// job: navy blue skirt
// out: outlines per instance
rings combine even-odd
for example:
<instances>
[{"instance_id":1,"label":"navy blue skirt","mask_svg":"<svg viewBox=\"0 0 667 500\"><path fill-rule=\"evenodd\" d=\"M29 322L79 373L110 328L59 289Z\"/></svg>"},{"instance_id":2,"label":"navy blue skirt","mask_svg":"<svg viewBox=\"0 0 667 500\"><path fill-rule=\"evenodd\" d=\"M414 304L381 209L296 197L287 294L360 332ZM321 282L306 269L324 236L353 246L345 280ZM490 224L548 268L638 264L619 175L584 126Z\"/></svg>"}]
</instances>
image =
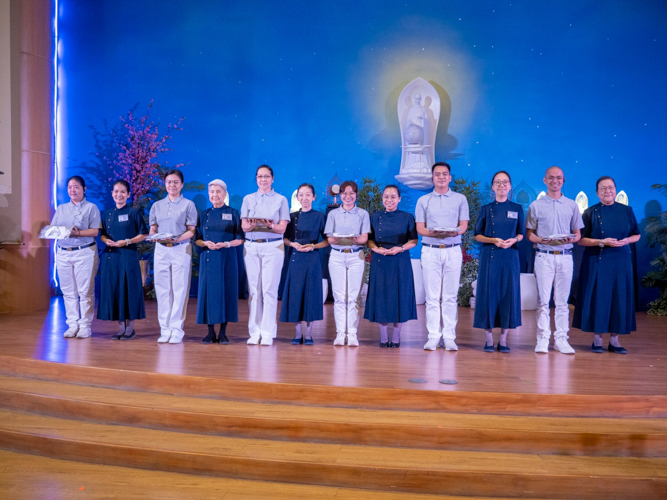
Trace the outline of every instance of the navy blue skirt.
<instances>
[{"instance_id":1,"label":"navy blue skirt","mask_svg":"<svg viewBox=\"0 0 667 500\"><path fill-rule=\"evenodd\" d=\"M487 330L494 328L511 329L521 326L520 266L518 250L513 248L503 249L489 245L481 247L480 256L480 265L477 280L474 327Z\"/></svg>"},{"instance_id":2,"label":"navy blue skirt","mask_svg":"<svg viewBox=\"0 0 667 500\"><path fill-rule=\"evenodd\" d=\"M100 297L98 308L97 318L101 320L111 320L115 321L136 320L145 318L143 290L139 260L137 251L132 249L107 247L101 256L101 266Z\"/></svg>"},{"instance_id":3,"label":"navy blue skirt","mask_svg":"<svg viewBox=\"0 0 667 500\"><path fill-rule=\"evenodd\" d=\"M238 271L237 248L232 247L215 250L202 251L200 258L199 283L197 307L197 324L215 324L229 322L238 322Z\"/></svg>"},{"instance_id":4,"label":"navy blue skirt","mask_svg":"<svg viewBox=\"0 0 667 500\"><path fill-rule=\"evenodd\" d=\"M414 287L414 280L409 252L404 252L391 256L384 256L377 253L372 254L368 295L364 314L364 318L372 322L381 323L402 323L410 320L417 319L416 301Z\"/></svg>"},{"instance_id":5,"label":"navy blue skirt","mask_svg":"<svg viewBox=\"0 0 667 500\"><path fill-rule=\"evenodd\" d=\"M318 321L323 319L323 287L322 268L318 251L302 252L292 251L282 294L282 301L279 319L282 322Z\"/></svg>"}]
</instances>

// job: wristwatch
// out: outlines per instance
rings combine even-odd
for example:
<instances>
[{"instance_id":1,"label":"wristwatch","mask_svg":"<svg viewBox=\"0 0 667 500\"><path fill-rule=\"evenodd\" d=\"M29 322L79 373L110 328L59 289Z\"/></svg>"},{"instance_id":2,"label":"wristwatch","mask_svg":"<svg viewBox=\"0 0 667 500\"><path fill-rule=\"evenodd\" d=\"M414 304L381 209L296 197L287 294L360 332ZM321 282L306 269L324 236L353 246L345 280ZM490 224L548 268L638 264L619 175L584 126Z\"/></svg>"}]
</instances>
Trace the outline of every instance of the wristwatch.
<instances>
[{"instance_id":1,"label":"wristwatch","mask_svg":"<svg viewBox=\"0 0 667 500\"><path fill-rule=\"evenodd\" d=\"M599 240L599 245L597 245L601 248L604 248L605 246L605 245L602 239Z\"/></svg>"}]
</instances>

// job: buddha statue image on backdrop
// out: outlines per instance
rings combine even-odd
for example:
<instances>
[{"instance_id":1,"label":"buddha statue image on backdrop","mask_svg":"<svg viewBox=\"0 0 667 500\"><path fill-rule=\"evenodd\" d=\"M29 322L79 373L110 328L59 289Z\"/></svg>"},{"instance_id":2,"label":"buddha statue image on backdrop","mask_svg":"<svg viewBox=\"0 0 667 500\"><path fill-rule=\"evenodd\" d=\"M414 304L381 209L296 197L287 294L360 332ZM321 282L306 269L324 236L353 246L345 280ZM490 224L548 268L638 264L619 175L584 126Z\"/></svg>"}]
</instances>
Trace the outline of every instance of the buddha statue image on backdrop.
<instances>
[{"instance_id":1,"label":"buddha statue image on backdrop","mask_svg":"<svg viewBox=\"0 0 667 500\"><path fill-rule=\"evenodd\" d=\"M422 78L417 78L405 87L398 98L398 114L401 131L402 143L402 155L400 173L395 178L400 182L411 188L418 189L427 189L432 188L431 167L434 162L434 144L440 112L440 100L436 89Z\"/></svg>"}]
</instances>

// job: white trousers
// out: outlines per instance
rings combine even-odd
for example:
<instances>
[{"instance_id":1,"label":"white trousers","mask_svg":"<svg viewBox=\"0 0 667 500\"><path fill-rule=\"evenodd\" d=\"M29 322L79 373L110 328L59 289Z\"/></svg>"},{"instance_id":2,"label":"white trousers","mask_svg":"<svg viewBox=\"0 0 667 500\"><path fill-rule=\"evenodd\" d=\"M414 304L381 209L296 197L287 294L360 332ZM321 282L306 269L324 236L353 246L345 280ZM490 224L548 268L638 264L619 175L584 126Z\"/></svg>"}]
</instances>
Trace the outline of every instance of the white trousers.
<instances>
[{"instance_id":1,"label":"white trousers","mask_svg":"<svg viewBox=\"0 0 667 500\"><path fill-rule=\"evenodd\" d=\"M158 318L162 336L177 340L182 340L184 333L183 327L186 316L187 304L189 296L191 273L191 247L190 243L169 247L156 243L154 254L154 280L158 309Z\"/></svg>"},{"instance_id":2,"label":"white trousers","mask_svg":"<svg viewBox=\"0 0 667 500\"><path fill-rule=\"evenodd\" d=\"M282 239L264 243L254 243L247 240L244 244L244 259L248 283L249 295L249 318L248 325L250 338L254 339L263 338L275 338L277 333L277 322L276 318L278 289L284 260L284 244Z\"/></svg>"},{"instance_id":3,"label":"white trousers","mask_svg":"<svg viewBox=\"0 0 667 500\"><path fill-rule=\"evenodd\" d=\"M66 313L66 322L69 329L90 330L92 321L94 317L95 285L95 279L99 263L96 244L92 246L74 251L69 251L58 249L56 256L56 266L61 290L63 294Z\"/></svg>"},{"instance_id":4,"label":"white trousers","mask_svg":"<svg viewBox=\"0 0 667 500\"><path fill-rule=\"evenodd\" d=\"M359 309L358 300L363 282L365 268L364 251L360 251L352 253L345 253L332 249L329 261L329 271L334 299L334 315L337 334L356 334L359 321Z\"/></svg>"},{"instance_id":5,"label":"white trousers","mask_svg":"<svg viewBox=\"0 0 667 500\"><path fill-rule=\"evenodd\" d=\"M423 246L421 256L421 263L423 271L423 280L425 288L426 323L429 339L439 339L441 336L446 339L456 339L457 316L458 310L457 303L462 263L462 252L460 246L441 249Z\"/></svg>"},{"instance_id":6,"label":"white trousers","mask_svg":"<svg viewBox=\"0 0 667 500\"><path fill-rule=\"evenodd\" d=\"M537 338L550 338L551 334L550 309L549 307L552 289L554 290L555 314L555 338L568 338L569 324L569 315L568 300L570 293L573 274L573 256L564 254L556 255L537 252L535 257L534 272L536 279L538 297L536 313L537 327Z\"/></svg>"}]
</instances>

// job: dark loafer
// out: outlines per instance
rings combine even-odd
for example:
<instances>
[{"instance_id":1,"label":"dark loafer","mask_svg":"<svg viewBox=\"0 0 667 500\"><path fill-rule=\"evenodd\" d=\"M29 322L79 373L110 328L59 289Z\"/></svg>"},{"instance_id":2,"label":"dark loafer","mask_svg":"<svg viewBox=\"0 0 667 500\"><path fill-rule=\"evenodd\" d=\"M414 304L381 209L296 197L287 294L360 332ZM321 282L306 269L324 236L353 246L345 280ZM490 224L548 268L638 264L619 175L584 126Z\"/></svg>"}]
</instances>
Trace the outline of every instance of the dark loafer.
<instances>
[{"instance_id":1,"label":"dark loafer","mask_svg":"<svg viewBox=\"0 0 667 500\"><path fill-rule=\"evenodd\" d=\"M390 342L380 342L379 345L380 348L386 348L390 347Z\"/></svg>"},{"instance_id":2,"label":"dark loafer","mask_svg":"<svg viewBox=\"0 0 667 500\"><path fill-rule=\"evenodd\" d=\"M608 350L610 352L611 352L619 354L627 354L628 351L625 348L621 347L616 347L610 344L609 343Z\"/></svg>"},{"instance_id":3,"label":"dark loafer","mask_svg":"<svg viewBox=\"0 0 667 500\"><path fill-rule=\"evenodd\" d=\"M294 345L299 345L303 343L303 336L298 338L294 338L291 340L291 344Z\"/></svg>"},{"instance_id":4,"label":"dark loafer","mask_svg":"<svg viewBox=\"0 0 667 500\"><path fill-rule=\"evenodd\" d=\"M396 342L390 342L389 345L390 348L399 348L400 346L400 342L394 343Z\"/></svg>"},{"instance_id":5,"label":"dark loafer","mask_svg":"<svg viewBox=\"0 0 667 500\"><path fill-rule=\"evenodd\" d=\"M314 345L314 341L313 341L312 337L310 338L304 338L304 345Z\"/></svg>"},{"instance_id":6,"label":"dark loafer","mask_svg":"<svg viewBox=\"0 0 667 500\"><path fill-rule=\"evenodd\" d=\"M110 338L113 340L117 340L121 339L122 336L123 338L124 333L117 333Z\"/></svg>"},{"instance_id":7,"label":"dark loafer","mask_svg":"<svg viewBox=\"0 0 667 500\"><path fill-rule=\"evenodd\" d=\"M484 352L494 352L495 350L493 343L489 345L490 344L486 343L485 344L483 351L484 349Z\"/></svg>"},{"instance_id":8,"label":"dark loafer","mask_svg":"<svg viewBox=\"0 0 667 500\"><path fill-rule=\"evenodd\" d=\"M129 340L135 337L136 335L135 331L133 329L129 335L127 332L121 337L120 336L120 340Z\"/></svg>"},{"instance_id":9,"label":"dark loafer","mask_svg":"<svg viewBox=\"0 0 667 500\"><path fill-rule=\"evenodd\" d=\"M510 352L510 348L507 346L503 346L499 344L498 343L497 349L499 352L504 353L508 353Z\"/></svg>"},{"instance_id":10,"label":"dark loafer","mask_svg":"<svg viewBox=\"0 0 667 500\"><path fill-rule=\"evenodd\" d=\"M597 346L593 343L591 347L591 351L594 353L603 353L603 348L600 344L600 346Z\"/></svg>"},{"instance_id":11,"label":"dark loafer","mask_svg":"<svg viewBox=\"0 0 667 500\"><path fill-rule=\"evenodd\" d=\"M226 335L227 334L221 333L219 335L218 343L223 344L223 345L230 344L230 342Z\"/></svg>"}]
</instances>

